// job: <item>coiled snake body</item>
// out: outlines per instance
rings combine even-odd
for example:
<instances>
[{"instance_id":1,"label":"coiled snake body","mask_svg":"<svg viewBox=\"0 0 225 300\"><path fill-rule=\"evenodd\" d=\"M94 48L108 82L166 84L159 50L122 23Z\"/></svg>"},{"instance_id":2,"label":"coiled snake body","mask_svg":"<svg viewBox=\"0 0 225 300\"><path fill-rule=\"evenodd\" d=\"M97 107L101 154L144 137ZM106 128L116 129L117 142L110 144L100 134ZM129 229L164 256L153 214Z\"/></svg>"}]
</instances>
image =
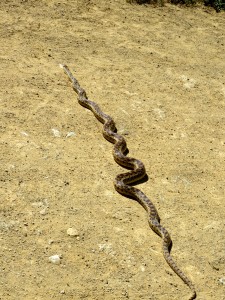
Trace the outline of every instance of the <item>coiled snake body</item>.
<instances>
[{"instance_id":1,"label":"coiled snake body","mask_svg":"<svg viewBox=\"0 0 225 300\"><path fill-rule=\"evenodd\" d=\"M78 95L78 102L83 106L91 110L95 116L103 124L103 136L109 141L114 144L113 155L116 162L120 165L131 170L132 171L117 175L114 181L114 186L117 191L122 194L133 198L141 204L147 212L149 225L154 232L162 238L163 242L163 254L166 261L171 268L183 281L191 289L192 293L189 300L196 299L196 292L194 286L190 280L176 264L170 254L172 243L171 238L168 232L160 223L160 218L154 205L142 191L129 184L139 181L146 175L144 164L139 160L126 156L127 148L126 142L124 138L116 132L116 128L115 123L110 116L101 111L100 107L94 102L89 100L85 91L74 77L66 65L60 65L68 76L72 83L73 88Z\"/></svg>"}]
</instances>

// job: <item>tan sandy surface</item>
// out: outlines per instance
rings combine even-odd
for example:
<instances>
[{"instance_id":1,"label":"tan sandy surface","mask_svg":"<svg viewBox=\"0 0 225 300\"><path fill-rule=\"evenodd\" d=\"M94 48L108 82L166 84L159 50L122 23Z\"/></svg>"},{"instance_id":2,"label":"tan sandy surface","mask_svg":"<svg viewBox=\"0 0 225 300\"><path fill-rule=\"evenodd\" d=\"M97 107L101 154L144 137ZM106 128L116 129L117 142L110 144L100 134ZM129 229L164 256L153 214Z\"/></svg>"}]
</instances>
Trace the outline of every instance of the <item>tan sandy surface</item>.
<instances>
[{"instance_id":1,"label":"tan sandy surface","mask_svg":"<svg viewBox=\"0 0 225 300\"><path fill-rule=\"evenodd\" d=\"M102 125L96 120L91 112L78 104L73 90L59 63L66 63L86 90L90 99L97 101L102 109L115 119L119 133L126 136L131 155L143 161L150 179L139 186L152 200L158 209L162 223L171 234L173 241L172 255L182 269L195 284L199 300L225 300L225 211L224 207L225 143L225 11L218 14L212 9L200 7L194 9L177 7L168 4L163 8L129 5L125 0L105 1L96 0L64 1L51 0L36 1L2 0L0 6L0 56L1 82L0 107L1 111L0 220L1 243L0 299L63 299L116 299L187 300L190 291L164 261L160 238L149 229L145 212L139 204L116 193L112 183L115 176L123 170L112 159L112 145L101 136ZM61 254L61 264L49 263L49 256ZM72 226L76 232L74 237L68 235L67 231Z\"/></svg>"}]
</instances>

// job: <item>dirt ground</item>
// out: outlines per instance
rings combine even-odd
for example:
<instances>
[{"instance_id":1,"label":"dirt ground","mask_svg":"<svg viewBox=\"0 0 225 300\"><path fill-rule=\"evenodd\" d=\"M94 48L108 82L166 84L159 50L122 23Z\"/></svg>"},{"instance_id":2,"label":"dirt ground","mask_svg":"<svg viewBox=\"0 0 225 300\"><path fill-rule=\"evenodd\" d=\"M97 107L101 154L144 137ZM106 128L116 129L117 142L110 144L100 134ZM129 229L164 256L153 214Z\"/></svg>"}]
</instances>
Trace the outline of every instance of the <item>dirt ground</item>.
<instances>
[{"instance_id":1,"label":"dirt ground","mask_svg":"<svg viewBox=\"0 0 225 300\"><path fill-rule=\"evenodd\" d=\"M0 107L1 111L0 218L1 243L0 250L0 299L99 299L186 300L190 293L189 289L169 267L163 258L161 239L149 228L145 211L139 204L118 194L113 187L113 178L124 170L115 163L112 156L112 145L101 136L102 124L97 121L91 112L78 104L76 95L67 77L59 67L60 63L67 64L87 92L90 98L98 103L104 111L114 118L119 132L125 136L130 150L129 155L144 161L149 179L138 187L148 195L157 208L163 225L168 229L173 240L172 256L196 286L198 300L225 300L225 212L224 208L225 142L225 12L217 13L212 9L203 7L185 8L168 4L163 7L131 5L124 0L104 1L96 0L56 1L2 0L0 6L0 56L1 82ZM49 262L49 257L58 255L58 263Z\"/></svg>"}]
</instances>

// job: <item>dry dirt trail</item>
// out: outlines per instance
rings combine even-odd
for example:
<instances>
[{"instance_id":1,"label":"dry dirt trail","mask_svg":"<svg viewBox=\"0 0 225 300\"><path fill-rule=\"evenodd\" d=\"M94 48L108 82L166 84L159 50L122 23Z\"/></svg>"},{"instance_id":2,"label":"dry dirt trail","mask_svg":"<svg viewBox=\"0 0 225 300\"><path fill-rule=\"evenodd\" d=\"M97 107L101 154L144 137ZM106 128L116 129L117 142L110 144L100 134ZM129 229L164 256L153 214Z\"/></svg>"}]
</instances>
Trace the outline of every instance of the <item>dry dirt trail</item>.
<instances>
[{"instance_id":1,"label":"dry dirt trail","mask_svg":"<svg viewBox=\"0 0 225 300\"><path fill-rule=\"evenodd\" d=\"M148 180L138 186L153 201L160 215L162 225L168 229L173 240L172 255L178 264L194 283L198 294L197 300L225 300L225 212L224 208L225 146L225 12L217 13L212 9L202 7L184 8L167 4L163 7L129 5L125 0L105 1L92 0L68 1L34 1L2 0L0 4L0 68L1 72L0 107L1 111L0 128L1 155L0 172L0 231L1 235L0 256L0 300L94 299L99 300L188 300L189 290L171 270L163 258L160 238L149 228L144 210L139 204L116 193L113 187L113 178L124 170L113 161L112 146L101 135L102 126L89 111L77 104L77 97L59 64L67 64L92 99L115 120L119 133L125 136L130 151L129 155L143 161L149 176ZM51 263L48 258L54 255L60 255L60 264Z\"/></svg>"}]
</instances>

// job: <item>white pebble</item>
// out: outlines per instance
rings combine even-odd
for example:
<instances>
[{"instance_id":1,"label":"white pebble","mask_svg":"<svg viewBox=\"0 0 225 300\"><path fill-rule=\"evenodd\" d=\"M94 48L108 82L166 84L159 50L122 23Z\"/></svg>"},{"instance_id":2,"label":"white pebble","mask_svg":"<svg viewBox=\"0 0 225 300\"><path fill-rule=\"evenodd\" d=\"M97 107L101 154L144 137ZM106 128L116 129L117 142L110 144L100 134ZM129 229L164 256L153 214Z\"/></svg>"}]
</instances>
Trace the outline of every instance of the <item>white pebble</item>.
<instances>
[{"instance_id":1,"label":"white pebble","mask_svg":"<svg viewBox=\"0 0 225 300\"><path fill-rule=\"evenodd\" d=\"M75 132L68 132L66 136L66 138L73 136L75 136Z\"/></svg>"},{"instance_id":2,"label":"white pebble","mask_svg":"<svg viewBox=\"0 0 225 300\"><path fill-rule=\"evenodd\" d=\"M52 128L53 135L56 137L60 137L61 135L58 129L54 128Z\"/></svg>"},{"instance_id":3,"label":"white pebble","mask_svg":"<svg viewBox=\"0 0 225 300\"><path fill-rule=\"evenodd\" d=\"M67 234L70 236L74 237L78 237L79 235L78 231L73 227L71 227L67 229Z\"/></svg>"},{"instance_id":4,"label":"white pebble","mask_svg":"<svg viewBox=\"0 0 225 300\"><path fill-rule=\"evenodd\" d=\"M54 256L50 256L49 259L50 262L56 264L60 264L61 260L61 255L52 255Z\"/></svg>"},{"instance_id":5,"label":"white pebble","mask_svg":"<svg viewBox=\"0 0 225 300\"><path fill-rule=\"evenodd\" d=\"M24 132L26 131L21 131L20 133L25 136L28 136L28 133Z\"/></svg>"},{"instance_id":6,"label":"white pebble","mask_svg":"<svg viewBox=\"0 0 225 300\"><path fill-rule=\"evenodd\" d=\"M41 212L38 212L42 215L46 215L47 213L46 209L48 208L45 208L39 211Z\"/></svg>"},{"instance_id":7,"label":"white pebble","mask_svg":"<svg viewBox=\"0 0 225 300\"><path fill-rule=\"evenodd\" d=\"M140 268L141 271L144 272L145 272L146 269L144 265L141 265Z\"/></svg>"},{"instance_id":8,"label":"white pebble","mask_svg":"<svg viewBox=\"0 0 225 300\"><path fill-rule=\"evenodd\" d=\"M221 278L220 277L219 282L224 285L225 285L225 277Z\"/></svg>"}]
</instances>

